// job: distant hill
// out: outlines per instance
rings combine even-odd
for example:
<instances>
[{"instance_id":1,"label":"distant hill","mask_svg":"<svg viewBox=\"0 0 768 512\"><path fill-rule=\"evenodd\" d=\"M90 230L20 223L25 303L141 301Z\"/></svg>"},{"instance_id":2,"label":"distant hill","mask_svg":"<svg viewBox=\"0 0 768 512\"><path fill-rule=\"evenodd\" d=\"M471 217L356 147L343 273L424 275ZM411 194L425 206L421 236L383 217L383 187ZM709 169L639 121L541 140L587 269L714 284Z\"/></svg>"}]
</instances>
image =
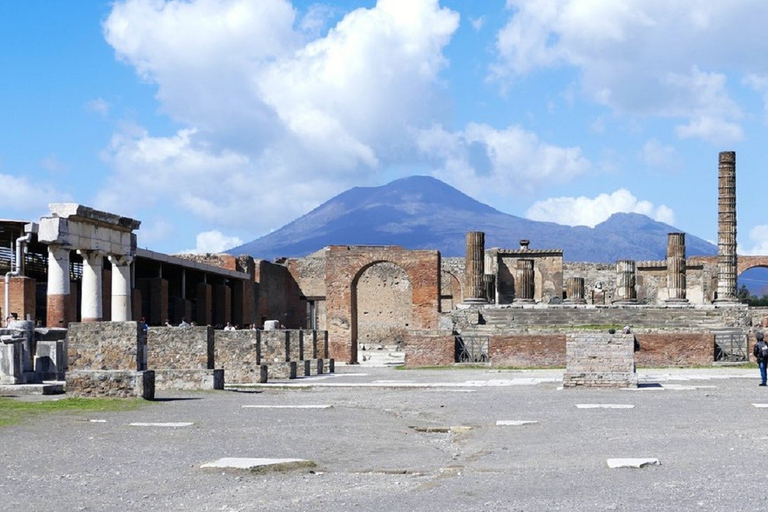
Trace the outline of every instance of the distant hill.
<instances>
[{"instance_id":1,"label":"distant hill","mask_svg":"<svg viewBox=\"0 0 768 512\"><path fill-rule=\"evenodd\" d=\"M533 221L506 214L477 201L437 179L424 176L414 176L397 180L381 187L356 187L340 194L303 216L267 235L227 251L233 255L246 254L262 259L304 256L329 245L398 245L411 249L439 249L444 257L464 256L466 231L483 231L486 235L486 247L517 248L521 239L529 239L531 249L563 249L565 261L613 262L619 259L658 260L665 258L668 233L681 230L639 214L619 213L593 228L565 226L548 222ZM717 255L717 246L689 234L685 237L687 255Z\"/></svg>"}]
</instances>

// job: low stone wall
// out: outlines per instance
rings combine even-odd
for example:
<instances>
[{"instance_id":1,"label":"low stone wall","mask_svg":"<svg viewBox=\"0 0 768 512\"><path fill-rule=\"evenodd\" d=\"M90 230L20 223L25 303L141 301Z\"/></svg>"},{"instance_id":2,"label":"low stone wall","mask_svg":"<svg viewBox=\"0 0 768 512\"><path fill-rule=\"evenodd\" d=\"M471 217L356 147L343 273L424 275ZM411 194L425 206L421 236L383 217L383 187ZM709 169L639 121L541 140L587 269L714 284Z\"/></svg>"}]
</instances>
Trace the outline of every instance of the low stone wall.
<instances>
[{"instance_id":1,"label":"low stone wall","mask_svg":"<svg viewBox=\"0 0 768 512\"><path fill-rule=\"evenodd\" d=\"M206 369L202 370L182 369L164 369L155 371L155 385L156 389L163 390L173 389L174 390L220 390L224 388L225 371L220 369L210 370Z\"/></svg>"},{"instance_id":2,"label":"low stone wall","mask_svg":"<svg viewBox=\"0 0 768 512\"><path fill-rule=\"evenodd\" d=\"M70 323L67 335L68 361L68 369L74 371L91 370L95 371L112 370L137 370L138 366L137 361L139 333L138 322L123 322Z\"/></svg>"},{"instance_id":3,"label":"low stone wall","mask_svg":"<svg viewBox=\"0 0 768 512\"><path fill-rule=\"evenodd\" d=\"M637 342L637 350L635 357L636 365L649 367L662 366L703 366L712 364L715 356L715 343L714 334L710 333L639 333L634 335Z\"/></svg>"},{"instance_id":4,"label":"low stone wall","mask_svg":"<svg viewBox=\"0 0 768 512\"><path fill-rule=\"evenodd\" d=\"M566 363L566 336L562 333L553 333L551 334L525 334L502 336L491 336L489 343L489 355L491 366L498 367L508 366L515 367L550 368L564 367Z\"/></svg>"},{"instance_id":5,"label":"low stone wall","mask_svg":"<svg viewBox=\"0 0 768 512\"><path fill-rule=\"evenodd\" d=\"M455 362L456 345L455 336L452 331L442 330L410 330L406 333L403 345L405 352L405 366L411 367L426 366L436 366L451 365Z\"/></svg>"},{"instance_id":6,"label":"low stone wall","mask_svg":"<svg viewBox=\"0 0 768 512\"><path fill-rule=\"evenodd\" d=\"M260 375L258 347L258 331L252 330L240 330L236 331L214 331L214 354L215 366L224 370L225 378L227 383L246 383L259 382Z\"/></svg>"},{"instance_id":7,"label":"low stone wall","mask_svg":"<svg viewBox=\"0 0 768 512\"><path fill-rule=\"evenodd\" d=\"M563 379L563 387L626 387L637 386L637 375L635 369L634 351L635 343L633 334L584 333L566 335L566 369Z\"/></svg>"},{"instance_id":8,"label":"low stone wall","mask_svg":"<svg viewBox=\"0 0 768 512\"><path fill-rule=\"evenodd\" d=\"M186 328L174 327L149 327L147 335L147 367L154 370L163 369L193 370L214 369L214 329L208 326Z\"/></svg>"},{"instance_id":9,"label":"low stone wall","mask_svg":"<svg viewBox=\"0 0 768 512\"><path fill-rule=\"evenodd\" d=\"M279 362L297 361L306 359L327 358L328 348L328 342L327 331L299 330L258 330L258 337L259 364L267 364Z\"/></svg>"},{"instance_id":10,"label":"low stone wall","mask_svg":"<svg viewBox=\"0 0 768 512\"><path fill-rule=\"evenodd\" d=\"M66 390L70 396L96 397L133 398L140 397L149 400L154 399L155 383L155 374L151 371L119 371L69 370L66 376Z\"/></svg>"}]
</instances>

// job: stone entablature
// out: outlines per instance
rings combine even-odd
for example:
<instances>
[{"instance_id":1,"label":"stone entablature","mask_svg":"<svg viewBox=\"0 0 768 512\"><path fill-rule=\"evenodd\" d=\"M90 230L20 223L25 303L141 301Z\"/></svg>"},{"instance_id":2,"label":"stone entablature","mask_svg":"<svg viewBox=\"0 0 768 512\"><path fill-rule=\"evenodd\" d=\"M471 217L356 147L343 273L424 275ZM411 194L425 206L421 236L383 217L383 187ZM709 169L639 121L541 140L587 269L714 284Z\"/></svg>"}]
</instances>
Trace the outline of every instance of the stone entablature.
<instances>
[{"instance_id":1,"label":"stone entablature","mask_svg":"<svg viewBox=\"0 0 768 512\"><path fill-rule=\"evenodd\" d=\"M41 218L38 235L38 241L45 243L71 249L95 251L118 256L134 256L137 246L136 236L132 231L139 228L140 221L97 210L75 203L54 203L49 205L51 216Z\"/></svg>"}]
</instances>

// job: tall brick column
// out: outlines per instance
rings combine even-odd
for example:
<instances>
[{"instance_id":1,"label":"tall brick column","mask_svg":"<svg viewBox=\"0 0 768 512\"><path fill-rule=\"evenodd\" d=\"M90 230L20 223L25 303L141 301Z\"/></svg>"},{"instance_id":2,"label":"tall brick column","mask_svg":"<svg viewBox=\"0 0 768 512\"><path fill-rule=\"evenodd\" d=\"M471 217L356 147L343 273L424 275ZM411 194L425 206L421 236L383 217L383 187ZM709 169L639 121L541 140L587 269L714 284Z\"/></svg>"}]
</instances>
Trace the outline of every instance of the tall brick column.
<instances>
[{"instance_id":1,"label":"tall brick column","mask_svg":"<svg viewBox=\"0 0 768 512\"><path fill-rule=\"evenodd\" d=\"M466 236L466 256L465 263L466 267L465 274L466 278L464 303L487 303L485 292L484 275L485 253L484 232L468 232Z\"/></svg>"},{"instance_id":2,"label":"tall brick column","mask_svg":"<svg viewBox=\"0 0 768 512\"><path fill-rule=\"evenodd\" d=\"M676 303L687 303L686 292L686 266L685 243L685 233L668 233L668 239L666 259L667 267L667 279L668 297L667 302Z\"/></svg>"},{"instance_id":3,"label":"tall brick column","mask_svg":"<svg viewBox=\"0 0 768 512\"><path fill-rule=\"evenodd\" d=\"M572 304L586 304L585 295L585 282L584 278L575 277L571 277L566 280L566 298L564 302Z\"/></svg>"},{"instance_id":4,"label":"tall brick column","mask_svg":"<svg viewBox=\"0 0 768 512\"><path fill-rule=\"evenodd\" d=\"M50 327L67 327L70 320L69 304L71 291L70 284L70 249L56 245L48 245L47 289L47 312L46 324Z\"/></svg>"},{"instance_id":5,"label":"tall brick column","mask_svg":"<svg viewBox=\"0 0 768 512\"><path fill-rule=\"evenodd\" d=\"M636 290L636 263L632 260L619 260L616 264L617 277L616 298L615 303L636 303L637 299Z\"/></svg>"},{"instance_id":6,"label":"tall brick column","mask_svg":"<svg viewBox=\"0 0 768 512\"><path fill-rule=\"evenodd\" d=\"M736 187L735 164L735 152L719 152L718 205L718 285L716 302L738 302L737 293L737 248L736 239L737 233L736 210Z\"/></svg>"},{"instance_id":7,"label":"tall brick column","mask_svg":"<svg viewBox=\"0 0 768 512\"><path fill-rule=\"evenodd\" d=\"M82 290L81 305L81 312L82 322L94 322L103 320L102 299L102 281L103 259L104 255L100 251L90 250L78 250L78 252L83 258Z\"/></svg>"},{"instance_id":8,"label":"tall brick column","mask_svg":"<svg viewBox=\"0 0 768 512\"><path fill-rule=\"evenodd\" d=\"M514 302L520 302L529 303L534 302L534 294L535 290L534 279L534 260L530 259L518 259L517 264L515 294Z\"/></svg>"}]
</instances>

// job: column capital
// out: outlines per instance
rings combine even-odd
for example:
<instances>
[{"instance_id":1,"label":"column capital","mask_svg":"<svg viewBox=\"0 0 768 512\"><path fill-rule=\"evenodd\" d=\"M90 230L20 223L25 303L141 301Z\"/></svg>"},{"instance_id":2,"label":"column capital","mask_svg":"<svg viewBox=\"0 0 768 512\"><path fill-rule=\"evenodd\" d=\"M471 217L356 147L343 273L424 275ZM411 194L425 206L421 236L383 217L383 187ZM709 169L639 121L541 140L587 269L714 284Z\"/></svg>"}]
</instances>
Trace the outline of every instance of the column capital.
<instances>
[{"instance_id":1,"label":"column capital","mask_svg":"<svg viewBox=\"0 0 768 512\"><path fill-rule=\"evenodd\" d=\"M129 255L117 255L111 254L107 256L110 263L115 266L126 266L130 265L133 261L134 257Z\"/></svg>"}]
</instances>

